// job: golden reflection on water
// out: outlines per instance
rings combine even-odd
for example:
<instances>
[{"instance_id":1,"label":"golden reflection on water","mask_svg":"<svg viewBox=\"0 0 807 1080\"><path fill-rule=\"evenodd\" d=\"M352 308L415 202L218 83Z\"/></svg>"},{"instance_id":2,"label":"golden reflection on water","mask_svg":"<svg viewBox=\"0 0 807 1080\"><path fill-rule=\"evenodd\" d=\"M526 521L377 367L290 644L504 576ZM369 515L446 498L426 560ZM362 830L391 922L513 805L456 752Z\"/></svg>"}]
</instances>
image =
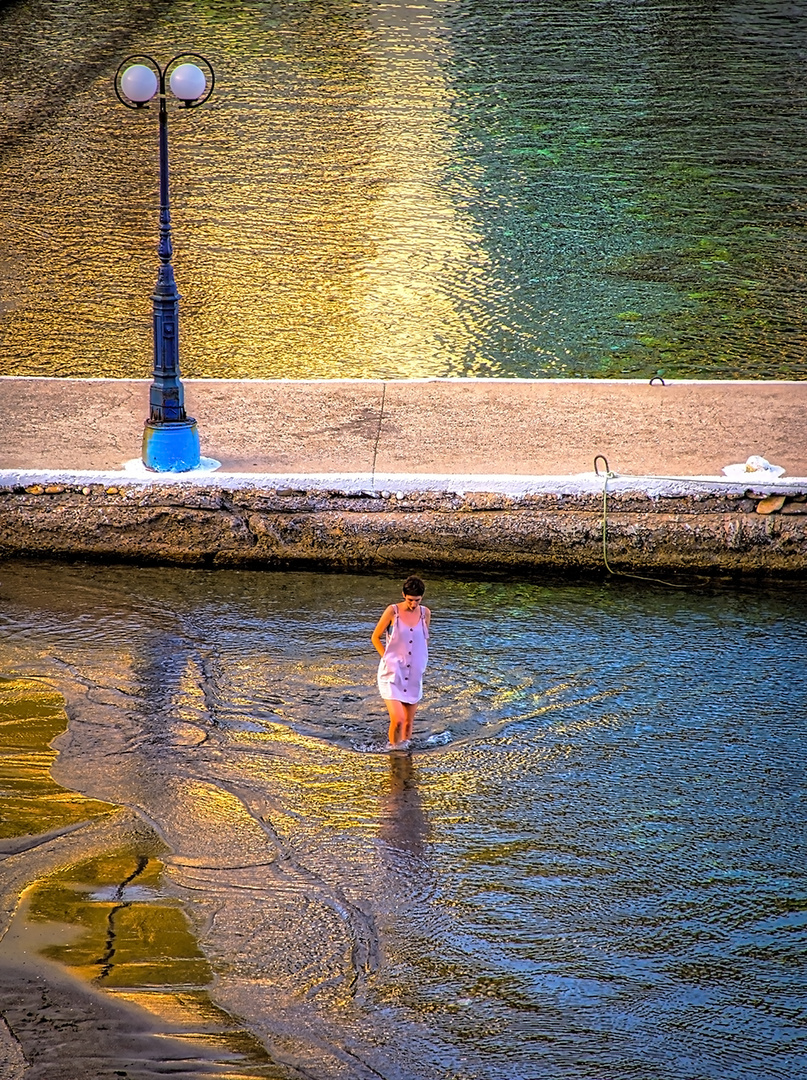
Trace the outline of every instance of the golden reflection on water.
<instances>
[{"instance_id":1,"label":"golden reflection on water","mask_svg":"<svg viewBox=\"0 0 807 1080\"><path fill-rule=\"evenodd\" d=\"M49 747L53 739L65 729L67 721L62 696L34 679L0 680L0 792L3 796L0 817L0 851L21 850L25 839L70 827L115 809L110 804L94 800L64 788L52 779L50 770L57 753Z\"/></svg>"},{"instance_id":2,"label":"golden reflection on water","mask_svg":"<svg viewBox=\"0 0 807 1080\"><path fill-rule=\"evenodd\" d=\"M474 164L459 160L450 114L455 97L445 61L450 39L438 33L443 6L432 0L416 8L383 5L315 13L288 8L232 12L222 25L211 11L185 9L158 26L152 52L161 56L182 28L196 48L210 55L219 73L214 97L203 109L170 112L171 197L176 269L181 302L181 366L185 377L399 377L473 373L473 353L481 337L483 274L489 261L470 213ZM150 296L157 269L157 116L154 107L128 113L115 101L108 71L102 70L52 119L49 137L26 140L0 163L0 184L11 204L0 262L8 271L1 304L7 373L141 377L151 373ZM35 218L28 194L33 177L48 219ZM68 57L70 40L57 46Z\"/></svg>"},{"instance_id":3,"label":"golden reflection on water","mask_svg":"<svg viewBox=\"0 0 807 1080\"><path fill-rule=\"evenodd\" d=\"M186 284L202 302L194 320L195 351L204 356L205 374L261 376L269 365L277 373L295 377L346 374L362 376L406 376L446 370L449 355L474 337L469 307L456 282L473 278L485 262L475 229L444 182L453 154L452 136L444 120L453 96L425 21L400 27L400 9L384 6L358 18L352 34L328 35L317 18L299 23L294 35L279 34L267 80L265 56L238 77L269 97L258 110L256 97L243 100L247 110L240 119L253 137L233 141L225 102L204 119L206 138L190 147L199 168L212 146L226 151L226 173L239 176L239 183L215 185L219 221L236 230L236 244L214 225L187 224L217 253L214 280L196 263ZM200 184L189 191L183 213L204 215L209 195ZM194 374L194 357L189 353L184 363L187 374ZM402 37L409 41L404 62L400 56ZM272 68L282 77L283 88L273 83Z\"/></svg>"},{"instance_id":4,"label":"golden reflection on water","mask_svg":"<svg viewBox=\"0 0 807 1080\"><path fill-rule=\"evenodd\" d=\"M357 304L363 336L368 343L382 331L386 349L394 348L396 370L414 378L425 370L445 369L450 364L447 340L452 340L452 351L466 356L479 334L472 324L475 313L466 293L460 294L456 284L462 281L470 294L488 261L479 232L457 198L451 165L457 156L454 137L444 121L455 96L426 23L413 19L408 27L410 46L407 66L394 62L402 47L397 30L402 10L386 5L372 11L376 27L373 74L364 115L377 118L372 149L373 170L376 176L375 197L368 204L367 234L372 237L377 254L358 284ZM419 86L418 108L413 109L409 100L412 85ZM397 110L383 107L383 101L402 103ZM466 172L473 172L473 165L466 163Z\"/></svg>"}]
</instances>

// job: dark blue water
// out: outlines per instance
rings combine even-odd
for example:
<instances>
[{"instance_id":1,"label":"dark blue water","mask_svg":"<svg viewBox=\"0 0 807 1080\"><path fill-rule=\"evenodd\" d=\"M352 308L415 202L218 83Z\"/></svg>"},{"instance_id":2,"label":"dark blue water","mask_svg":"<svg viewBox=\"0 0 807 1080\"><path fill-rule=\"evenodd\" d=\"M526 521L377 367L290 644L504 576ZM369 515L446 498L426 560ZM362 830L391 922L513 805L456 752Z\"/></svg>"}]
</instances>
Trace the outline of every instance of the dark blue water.
<instances>
[{"instance_id":1,"label":"dark blue water","mask_svg":"<svg viewBox=\"0 0 807 1080\"><path fill-rule=\"evenodd\" d=\"M376 694L370 632L399 583L377 577L53 567L20 563L3 568L0 674L41 676L67 699L70 724L53 771L62 786L134 810L164 844L162 894L187 912L214 977L206 992L286 1063L309 1076L637 1080L794 1080L805 1073L805 682L807 596L799 589L675 591L631 585L431 581L426 595L433 612L432 654L411 757L385 754L386 713Z\"/></svg>"},{"instance_id":2,"label":"dark blue water","mask_svg":"<svg viewBox=\"0 0 807 1080\"><path fill-rule=\"evenodd\" d=\"M416 4L362 0L231 3L223 1L19 0L0 5L0 57L5 89L0 119L0 363L5 374L135 377L150 372L150 296L157 269L157 134L155 109L130 114L112 93L113 74L127 53L149 51L164 63L182 49L203 52L217 70L217 90L204 108L171 113L170 132L177 275L183 297L181 363L187 377L652 376L711 378L805 378L802 304L807 268L804 233L807 126L807 6L797 2L694 4L686 0L429 0Z\"/></svg>"}]
</instances>

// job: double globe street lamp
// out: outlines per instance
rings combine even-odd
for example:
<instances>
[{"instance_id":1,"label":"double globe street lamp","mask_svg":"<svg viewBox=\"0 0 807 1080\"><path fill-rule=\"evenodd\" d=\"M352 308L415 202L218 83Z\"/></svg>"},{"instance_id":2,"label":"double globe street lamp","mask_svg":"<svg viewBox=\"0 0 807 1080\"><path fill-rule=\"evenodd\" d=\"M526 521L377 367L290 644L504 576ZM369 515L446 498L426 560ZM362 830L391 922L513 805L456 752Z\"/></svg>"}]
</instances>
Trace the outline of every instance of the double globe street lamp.
<instances>
[{"instance_id":1,"label":"double globe street lamp","mask_svg":"<svg viewBox=\"0 0 807 1080\"><path fill-rule=\"evenodd\" d=\"M201 464L199 435L195 419L187 417L184 406L184 390L180 379L178 323L180 297L171 263L172 249L169 195L167 99L166 80L173 96L186 108L196 107L207 101L213 90L215 79L213 70L206 58L194 53L183 53L174 57L162 68L151 56L139 54L130 55L120 65L115 76L115 92L122 104L131 109L142 109L159 93L159 163L160 177L159 254L160 264L153 300L153 379L150 390L150 414L144 428L142 458L145 468L159 472L180 472L198 468Z\"/></svg>"}]
</instances>

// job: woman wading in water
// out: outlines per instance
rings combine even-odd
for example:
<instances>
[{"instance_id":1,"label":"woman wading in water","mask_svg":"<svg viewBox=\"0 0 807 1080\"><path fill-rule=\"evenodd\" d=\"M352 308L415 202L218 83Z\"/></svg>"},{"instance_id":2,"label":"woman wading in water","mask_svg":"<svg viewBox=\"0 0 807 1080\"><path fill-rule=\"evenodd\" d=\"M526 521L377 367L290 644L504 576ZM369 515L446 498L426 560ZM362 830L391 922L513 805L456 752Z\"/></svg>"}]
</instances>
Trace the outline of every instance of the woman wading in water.
<instances>
[{"instance_id":1,"label":"woman wading in water","mask_svg":"<svg viewBox=\"0 0 807 1080\"><path fill-rule=\"evenodd\" d=\"M403 602L386 607L370 639L381 657L378 669L378 685L381 696L385 701L390 717L389 742L392 747L405 746L411 738L414 718L418 703L422 696L422 679L428 660L428 642L431 611L421 604L426 585L420 578L413 576L405 580L402 588ZM381 641L386 632L386 645Z\"/></svg>"}]
</instances>

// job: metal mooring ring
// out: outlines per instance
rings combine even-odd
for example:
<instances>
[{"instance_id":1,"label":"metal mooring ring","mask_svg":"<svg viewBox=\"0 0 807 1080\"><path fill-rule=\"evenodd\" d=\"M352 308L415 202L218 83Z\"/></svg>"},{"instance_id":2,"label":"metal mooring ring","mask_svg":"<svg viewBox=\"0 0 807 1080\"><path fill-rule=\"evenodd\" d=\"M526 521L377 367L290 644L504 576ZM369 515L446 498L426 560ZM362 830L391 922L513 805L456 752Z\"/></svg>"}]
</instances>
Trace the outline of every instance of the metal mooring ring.
<instances>
[{"instance_id":1,"label":"metal mooring ring","mask_svg":"<svg viewBox=\"0 0 807 1080\"><path fill-rule=\"evenodd\" d=\"M594 459L594 465L595 475L600 476L606 475L606 477L610 475L610 471L607 459L603 454L597 454ZM600 473L597 463L599 460L605 463L605 473Z\"/></svg>"}]
</instances>

